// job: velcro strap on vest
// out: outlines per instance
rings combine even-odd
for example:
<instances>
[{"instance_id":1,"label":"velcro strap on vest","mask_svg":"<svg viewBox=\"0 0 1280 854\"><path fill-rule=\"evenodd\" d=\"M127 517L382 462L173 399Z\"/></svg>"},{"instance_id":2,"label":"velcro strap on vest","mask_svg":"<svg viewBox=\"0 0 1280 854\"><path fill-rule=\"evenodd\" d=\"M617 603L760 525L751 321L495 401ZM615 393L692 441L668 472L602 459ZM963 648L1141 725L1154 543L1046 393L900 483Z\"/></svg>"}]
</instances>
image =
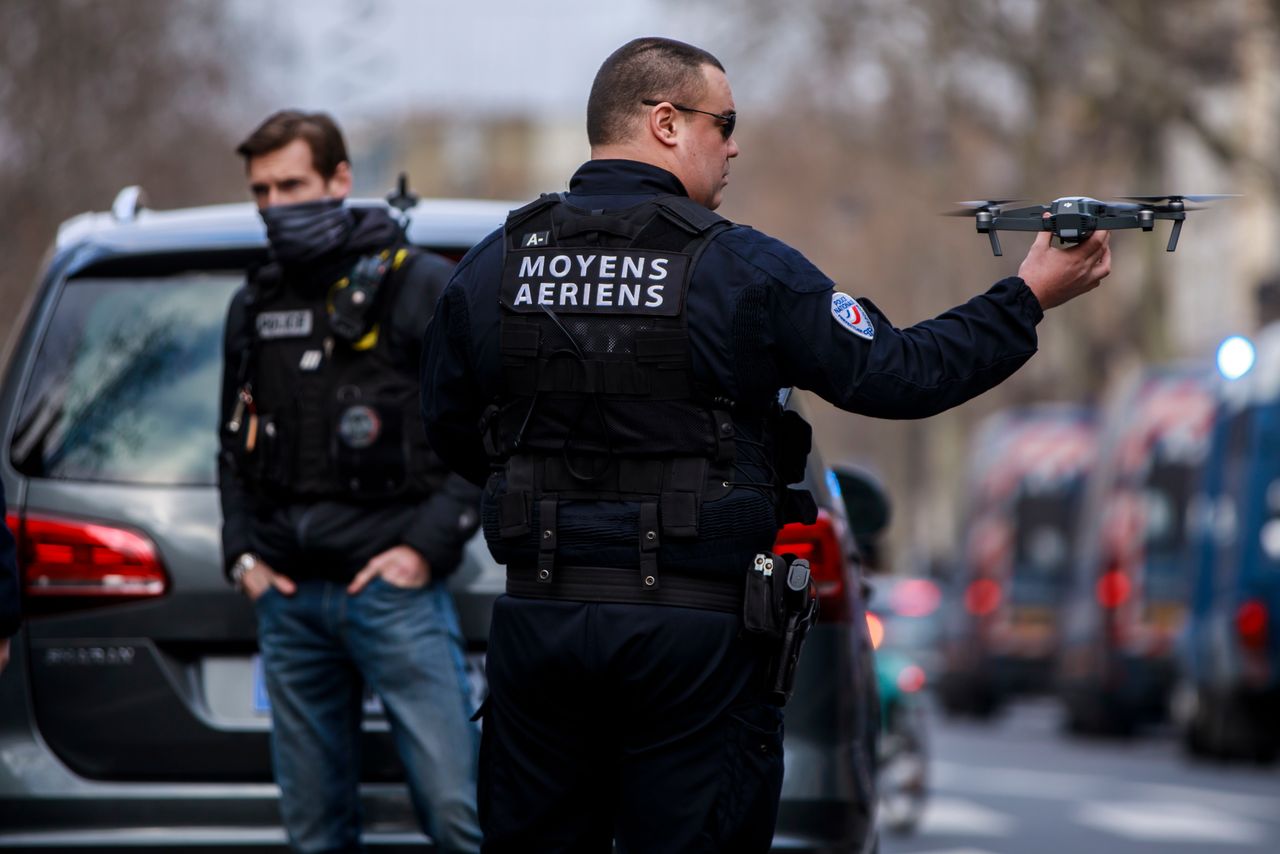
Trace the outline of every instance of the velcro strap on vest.
<instances>
[{"instance_id":1,"label":"velcro strap on vest","mask_svg":"<svg viewBox=\"0 0 1280 854\"><path fill-rule=\"evenodd\" d=\"M532 529L531 508L535 482L534 466L530 460L512 460L507 467L507 490L500 498L498 507L499 515L499 535L504 539L518 538L528 535Z\"/></svg>"},{"instance_id":2,"label":"velcro strap on vest","mask_svg":"<svg viewBox=\"0 0 1280 854\"><path fill-rule=\"evenodd\" d=\"M666 196L655 199L655 203L666 216L675 224L695 234L700 234L722 223L728 225L729 221L700 204L684 196Z\"/></svg>"},{"instance_id":3,"label":"velcro strap on vest","mask_svg":"<svg viewBox=\"0 0 1280 854\"><path fill-rule=\"evenodd\" d=\"M535 325L511 321L501 324L500 350L502 354L509 357L535 359L538 355L540 339L540 329Z\"/></svg>"},{"instance_id":4,"label":"velcro strap on vest","mask_svg":"<svg viewBox=\"0 0 1280 854\"><path fill-rule=\"evenodd\" d=\"M640 229L629 223L615 216L599 215L584 215L566 218L560 227L557 236L560 241L565 241L584 234L607 234L628 239L634 238L638 234Z\"/></svg>"},{"instance_id":5,"label":"velcro strap on vest","mask_svg":"<svg viewBox=\"0 0 1280 854\"><path fill-rule=\"evenodd\" d=\"M495 459L503 455L496 428L498 423L501 410L495 403L487 407L478 424L478 428L486 454L489 459Z\"/></svg>"},{"instance_id":6,"label":"velcro strap on vest","mask_svg":"<svg viewBox=\"0 0 1280 854\"><path fill-rule=\"evenodd\" d=\"M672 461L667 489L661 493L660 500L662 531L666 536L689 538L697 536L699 501L707 473L707 467L704 460L693 458L680 458Z\"/></svg>"},{"instance_id":7,"label":"velcro strap on vest","mask_svg":"<svg viewBox=\"0 0 1280 854\"><path fill-rule=\"evenodd\" d=\"M722 465L733 461L735 457L735 446L734 439L736 432L733 420L729 413L721 410L716 410L712 412L714 420L714 429L717 445L715 462Z\"/></svg>"},{"instance_id":8,"label":"velcro strap on vest","mask_svg":"<svg viewBox=\"0 0 1280 854\"><path fill-rule=\"evenodd\" d=\"M552 497L542 499L539 503L539 520L541 531L539 542L538 569L537 579L540 583L552 583L555 554L558 539L557 520L558 498Z\"/></svg>"},{"instance_id":9,"label":"velcro strap on vest","mask_svg":"<svg viewBox=\"0 0 1280 854\"><path fill-rule=\"evenodd\" d=\"M501 538L508 539L522 537L530 532L529 504L530 493L525 491L509 491L501 496L498 510L499 514L499 530Z\"/></svg>"},{"instance_id":10,"label":"velcro strap on vest","mask_svg":"<svg viewBox=\"0 0 1280 854\"><path fill-rule=\"evenodd\" d=\"M519 208L513 210L508 213L507 224L507 231L509 235L514 228L544 209L563 201L562 195L547 193Z\"/></svg>"},{"instance_id":11,"label":"velcro strap on vest","mask_svg":"<svg viewBox=\"0 0 1280 854\"><path fill-rule=\"evenodd\" d=\"M637 334L635 344L637 362L670 362L674 361L684 364L689 351L688 336L683 332L660 330L652 330L642 334Z\"/></svg>"},{"instance_id":12,"label":"velcro strap on vest","mask_svg":"<svg viewBox=\"0 0 1280 854\"><path fill-rule=\"evenodd\" d=\"M615 500L621 500L626 496L656 496L666 493L686 493L699 496L706 486L709 466L705 459L693 457L682 457L667 460L620 458L589 485L589 492ZM582 481L574 477L569 465L559 456L545 457L533 465L540 465L542 473L541 487L544 491L565 493L581 492L588 488ZM594 471L600 460L594 457L575 461L575 468L580 471ZM696 518L675 514L678 526L696 525ZM685 535L668 529L664 518L664 531L673 536Z\"/></svg>"},{"instance_id":13,"label":"velcro strap on vest","mask_svg":"<svg viewBox=\"0 0 1280 854\"><path fill-rule=\"evenodd\" d=\"M632 363L592 360L559 359L544 363L537 372L537 389L541 391L564 393L601 393L613 395L650 395L652 384L651 380L652 372ZM674 396L689 387L682 377L672 377L673 382L668 382L663 397ZM518 372L513 371L511 376L517 376Z\"/></svg>"},{"instance_id":14,"label":"velcro strap on vest","mask_svg":"<svg viewBox=\"0 0 1280 854\"><path fill-rule=\"evenodd\" d=\"M641 586L647 590L659 589L657 562L658 551L661 541L659 534L659 506L655 503L647 502L641 504L639 516L639 541Z\"/></svg>"}]
</instances>

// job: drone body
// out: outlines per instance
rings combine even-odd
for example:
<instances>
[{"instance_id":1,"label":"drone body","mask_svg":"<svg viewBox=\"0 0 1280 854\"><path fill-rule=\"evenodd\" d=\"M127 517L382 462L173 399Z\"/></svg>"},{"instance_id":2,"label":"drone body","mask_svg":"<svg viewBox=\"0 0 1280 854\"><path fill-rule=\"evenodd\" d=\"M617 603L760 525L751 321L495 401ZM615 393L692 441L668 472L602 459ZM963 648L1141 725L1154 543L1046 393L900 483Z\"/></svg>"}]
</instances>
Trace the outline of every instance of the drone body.
<instances>
[{"instance_id":1,"label":"drone body","mask_svg":"<svg viewBox=\"0 0 1280 854\"><path fill-rule=\"evenodd\" d=\"M965 210L955 212L950 215L974 217L977 231L988 235L995 256L1003 255L997 235L997 231L1050 231L1064 243L1080 243L1096 231L1139 228L1151 232L1157 219L1171 220L1173 225L1166 251L1175 251L1186 211L1199 209L1185 204L1189 200L1194 202L1230 198L1223 195L1206 195L1192 196L1170 195L1163 196L1129 197L1130 201L1114 202L1079 196L1062 197L1046 205L1037 205L1008 209L1002 207L1015 200L996 200L964 202Z\"/></svg>"}]
</instances>

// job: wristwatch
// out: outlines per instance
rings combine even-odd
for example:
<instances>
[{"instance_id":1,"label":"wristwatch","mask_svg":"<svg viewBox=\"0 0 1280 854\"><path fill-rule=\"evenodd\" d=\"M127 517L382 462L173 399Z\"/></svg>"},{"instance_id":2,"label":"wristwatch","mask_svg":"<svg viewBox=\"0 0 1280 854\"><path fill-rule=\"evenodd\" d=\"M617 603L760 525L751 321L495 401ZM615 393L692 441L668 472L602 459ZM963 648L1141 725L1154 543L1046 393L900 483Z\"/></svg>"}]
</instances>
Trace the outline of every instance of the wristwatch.
<instances>
[{"instance_id":1,"label":"wristwatch","mask_svg":"<svg viewBox=\"0 0 1280 854\"><path fill-rule=\"evenodd\" d=\"M261 561L255 554L247 552L240 555L232 566L230 573L230 577L237 592L243 592L244 588L243 581L244 576L256 566Z\"/></svg>"}]
</instances>

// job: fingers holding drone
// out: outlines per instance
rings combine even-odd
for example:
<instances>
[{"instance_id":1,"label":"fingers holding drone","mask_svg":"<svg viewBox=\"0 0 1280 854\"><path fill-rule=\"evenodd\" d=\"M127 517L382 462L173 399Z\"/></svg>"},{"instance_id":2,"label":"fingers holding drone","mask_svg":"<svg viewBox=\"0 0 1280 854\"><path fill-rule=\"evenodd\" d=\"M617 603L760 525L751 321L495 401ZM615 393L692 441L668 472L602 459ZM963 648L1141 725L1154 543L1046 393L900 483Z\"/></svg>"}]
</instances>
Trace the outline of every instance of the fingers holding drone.
<instances>
[{"instance_id":1,"label":"fingers holding drone","mask_svg":"<svg viewBox=\"0 0 1280 854\"><path fill-rule=\"evenodd\" d=\"M1051 242L1052 235L1048 232L1038 234L1019 269L1019 275L1031 290L1044 310L1058 306L1097 287L1111 272L1110 233L1105 231L1096 232L1083 242L1065 247L1054 247Z\"/></svg>"}]
</instances>

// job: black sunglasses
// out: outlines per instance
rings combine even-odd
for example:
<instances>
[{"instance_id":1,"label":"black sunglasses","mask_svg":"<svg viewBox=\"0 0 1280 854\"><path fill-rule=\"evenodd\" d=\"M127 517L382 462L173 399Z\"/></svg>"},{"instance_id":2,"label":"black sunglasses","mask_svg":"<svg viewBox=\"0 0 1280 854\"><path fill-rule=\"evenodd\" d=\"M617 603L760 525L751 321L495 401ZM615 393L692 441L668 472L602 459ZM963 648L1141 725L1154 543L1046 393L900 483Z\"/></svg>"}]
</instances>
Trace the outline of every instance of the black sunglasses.
<instances>
[{"instance_id":1,"label":"black sunglasses","mask_svg":"<svg viewBox=\"0 0 1280 854\"><path fill-rule=\"evenodd\" d=\"M720 114L685 106L671 102L648 99L644 99L641 103L647 106L657 106L662 103L670 103L673 108L679 111L698 113L712 117L721 122L719 126L724 139L728 140L732 135L735 129L737 116L736 112Z\"/></svg>"}]
</instances>

